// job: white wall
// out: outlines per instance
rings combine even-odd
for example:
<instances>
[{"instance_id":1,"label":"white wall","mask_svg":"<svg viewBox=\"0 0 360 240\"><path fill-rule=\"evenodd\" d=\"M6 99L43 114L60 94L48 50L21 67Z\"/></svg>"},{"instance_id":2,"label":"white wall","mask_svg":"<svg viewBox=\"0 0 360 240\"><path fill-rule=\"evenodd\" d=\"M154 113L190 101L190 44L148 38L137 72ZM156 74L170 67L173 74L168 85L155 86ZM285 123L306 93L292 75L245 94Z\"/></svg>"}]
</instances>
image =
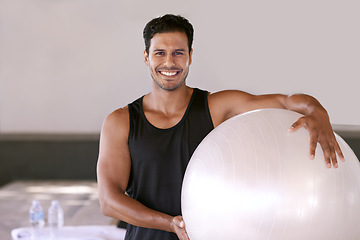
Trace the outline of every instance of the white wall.
<instances>
[{"instance_id":1,"label":"white wall","mask_svg":"<svg viewBox=\"0 0 360 240\"><path fill-rule=\"evenodd\" d=\"M339 0L259 1L207 1L186 0L180 1L154 0L0 0L0 133L95 133L100 131L102 122L106 115L116 108L123 106L151 90L151 79L143 60L142 29L150 19L166 13L180 14L188 18L195 28L194 51L193 62L188 80L188 85L214 91L225 89L240 89L254 93L294 93L301 92L313 95L327 108L333 124L360 125L360 111L356 110L360 101L359 89L360 65L359 1Z\"/></svg>"}]
</instances>

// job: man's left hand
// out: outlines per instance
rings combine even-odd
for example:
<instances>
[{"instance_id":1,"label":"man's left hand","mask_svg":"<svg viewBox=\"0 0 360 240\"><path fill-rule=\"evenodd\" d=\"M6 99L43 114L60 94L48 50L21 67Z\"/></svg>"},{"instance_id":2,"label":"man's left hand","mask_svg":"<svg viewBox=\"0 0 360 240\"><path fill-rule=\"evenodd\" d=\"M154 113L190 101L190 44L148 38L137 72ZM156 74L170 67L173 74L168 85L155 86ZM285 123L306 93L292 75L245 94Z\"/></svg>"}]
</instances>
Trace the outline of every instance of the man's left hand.
<instances>
[{"instance_id":1,"label":"man's left hand","mask_svg":"<svg viewBox=\"0 0 360 240\"><path fill-rule=\"evenodd\" d=\"M325 162L327 167L330 168L332 164L336 169L338 167L337 156L338 155L342 162L345 160L342 152L338 143L336 139L331 125L329 121L328 115L321 112L317 112L306 115L300 118L294 123L288 131L293 132L303 127L309 131L310 139L310 159L314 159L315 155L315 151L318 143L319 142L324 154Z\"/></svg>"}]
</instances>

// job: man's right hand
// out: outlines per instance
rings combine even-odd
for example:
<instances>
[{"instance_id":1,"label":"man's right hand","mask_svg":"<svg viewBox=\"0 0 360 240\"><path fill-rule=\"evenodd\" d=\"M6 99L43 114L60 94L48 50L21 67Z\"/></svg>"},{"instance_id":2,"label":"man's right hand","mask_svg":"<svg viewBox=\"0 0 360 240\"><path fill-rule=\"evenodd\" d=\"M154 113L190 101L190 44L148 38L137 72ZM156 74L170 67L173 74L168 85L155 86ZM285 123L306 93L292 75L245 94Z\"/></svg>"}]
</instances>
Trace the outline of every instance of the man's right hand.
<instances>
[{"instance_id":1,"label":"man's right hand","mask_svg":"<svg viewBox=\"0 0 360 240\"><path fill-rule=\"evenodd\" d=\"M173 218L172 223L172 228L174 233L176 233L179 239L180 240L190 240L187 234L185 227L185 223L182 217L183 216L177 216Z\"/></svg>"}]
</instances>

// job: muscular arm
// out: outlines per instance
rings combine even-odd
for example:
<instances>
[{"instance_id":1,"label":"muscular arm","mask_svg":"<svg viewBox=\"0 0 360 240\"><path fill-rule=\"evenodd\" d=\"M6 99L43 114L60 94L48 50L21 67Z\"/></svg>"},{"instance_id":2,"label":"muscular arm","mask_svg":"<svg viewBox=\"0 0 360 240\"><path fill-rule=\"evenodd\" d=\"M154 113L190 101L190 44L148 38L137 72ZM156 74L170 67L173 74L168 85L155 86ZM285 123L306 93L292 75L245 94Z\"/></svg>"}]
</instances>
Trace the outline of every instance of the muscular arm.
<instances>
[{"instance_id":1,"label":"muscular arm","mask_svg":"<svg viewBox=\"0 0 360 240\"><path fill-rule=\"evenodd\" d=\"M336 152L342 161L344 159L343 155L334 135L327 112L317 100L311 96L302 94L286 95L279 94L259 95L253 95L241 91L233 90L228 91L224 91L211 94L208 96L210 112L215 126L219 125L222 122L238 114L257 109L268 108L277 108L286 109L298 112L305 115L298 120L291 126L290 131L295 131L302 127L306 128L309 132L310 136L310 159L314 158L317 142L319 142L323 150L327 167L331 167L331 161L334 167L338 167Z\"/></svg>"},{"instance_id":2,"label":"muscular arm","mask_svg":"<svg viewBox=\"0 0 360 240\"><path fill-rule=\"evenodd\" d=\"M148 208L139 202L128 196L125 193L130 174L131 166L131 160L128 145L129 123L129 114L127 108L119 109L109 115L105 120L101 131L99 157L97 167L97 173L99 196L100 205L102 213L113 218L122 220L136 226L174 232L179 235L183 231L184 227L181 228L182 219L178 217L174 217ZM180 239L187 239L180 237Z\"/></svg>"}]
</instances>

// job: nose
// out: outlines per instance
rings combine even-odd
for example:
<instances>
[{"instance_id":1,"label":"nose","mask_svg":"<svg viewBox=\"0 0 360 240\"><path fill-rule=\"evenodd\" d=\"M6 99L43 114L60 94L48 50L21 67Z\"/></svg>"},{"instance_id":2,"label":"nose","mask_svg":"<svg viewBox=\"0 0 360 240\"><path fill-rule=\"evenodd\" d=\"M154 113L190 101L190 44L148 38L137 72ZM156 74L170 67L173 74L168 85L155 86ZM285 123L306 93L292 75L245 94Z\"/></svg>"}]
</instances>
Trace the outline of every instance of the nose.
<instances>
[{"instance_id":1,"label":"nose","mask_svg":"<svg viewBox=\"0 0 360 240\"><path fill-rule=\"evenodd\" d=\"M173 56L171 55L173 54L168 54L166 57L164 65L167 67L169 67L169 68L174 66L175 65Z\"/></svg>"}]
</instances>

